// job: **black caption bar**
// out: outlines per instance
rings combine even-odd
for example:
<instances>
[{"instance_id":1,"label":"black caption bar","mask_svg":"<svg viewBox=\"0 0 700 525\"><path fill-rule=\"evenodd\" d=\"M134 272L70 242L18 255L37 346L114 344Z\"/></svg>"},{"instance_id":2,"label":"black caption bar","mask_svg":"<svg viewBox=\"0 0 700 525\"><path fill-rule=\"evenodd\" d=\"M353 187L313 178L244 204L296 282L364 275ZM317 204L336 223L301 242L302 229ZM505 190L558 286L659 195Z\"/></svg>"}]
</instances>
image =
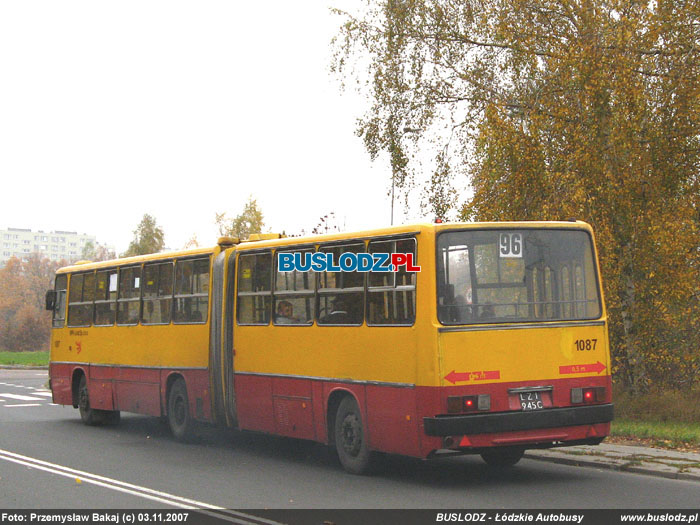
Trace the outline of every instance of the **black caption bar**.
<instances>
[{"instance_id":1,"label":"black caption bar","mask_svg":"<svg viewBox=\"0 0 700 525\"><path fill-rule=\"evenodd\" d=\"M49 524L73 525L81 523L90 524L100 523L105 524L168 524L215 525L231 523L242 525L280 525L283 523L261 517L249 512L223 509L187 509L177 510L169 509L155 510L151 509L87 510L83 509L77 510L58 509L54 510L24 510L0 510L0 524Z\"/></svg>"},{"instance_id":2,"label":"black caption bar","mask_svg":"<svg viewBox=\"0 0 700 525\"><path fill-rule=\"evenodd\" d=\"M42 523L65 524L88 523L120 524L165 523L171 524L216 525L231 523L246 525L383 525L391 524L412 525L468 525L485 523L490 524L591 524L657 523L670 524L700 524L700 509L676 509L654 510L620 509L595 510L591 509L503 510L452 510L448 509L418 510L357 510L339 509L297 510L293 509L269 510L213 510L205 509L183 510L124 509L114 510L68 510L64 509L48 510L0 510L0 524L37 524Z\"/></svg>"}]
</instances>

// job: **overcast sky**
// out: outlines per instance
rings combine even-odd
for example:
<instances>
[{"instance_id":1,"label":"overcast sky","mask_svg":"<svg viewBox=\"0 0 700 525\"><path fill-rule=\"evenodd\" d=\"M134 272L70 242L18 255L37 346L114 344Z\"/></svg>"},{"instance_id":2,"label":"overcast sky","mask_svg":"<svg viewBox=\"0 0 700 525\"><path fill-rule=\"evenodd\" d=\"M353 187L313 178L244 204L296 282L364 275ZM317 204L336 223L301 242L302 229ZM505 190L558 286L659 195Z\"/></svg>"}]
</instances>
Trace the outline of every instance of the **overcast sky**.
<instances>
[{"instance_id":1,"label":"overcast sky","mask_svg":"<svg viewBox=\"0 0 700 525\"><path fill-rule=\"evenodd\" d=\"M167 247L179 248L195 233L201 245L214 244L217 234L213 218L216 211L238 214L251 194L256 198L272 231L309 231L323 214L334 211L340 224L351 230L387 225L390 219L389 170L385 158L372 164L354 130L364 105L354 94L341 94L337 80L329 75L330 41L342 20L327 11L333 0L301 2L163 1L6 1L0 2L0 227L77 231L90 234L124 252L143 213L151 213L165 230Z\"/></svg>"}]
</instances>

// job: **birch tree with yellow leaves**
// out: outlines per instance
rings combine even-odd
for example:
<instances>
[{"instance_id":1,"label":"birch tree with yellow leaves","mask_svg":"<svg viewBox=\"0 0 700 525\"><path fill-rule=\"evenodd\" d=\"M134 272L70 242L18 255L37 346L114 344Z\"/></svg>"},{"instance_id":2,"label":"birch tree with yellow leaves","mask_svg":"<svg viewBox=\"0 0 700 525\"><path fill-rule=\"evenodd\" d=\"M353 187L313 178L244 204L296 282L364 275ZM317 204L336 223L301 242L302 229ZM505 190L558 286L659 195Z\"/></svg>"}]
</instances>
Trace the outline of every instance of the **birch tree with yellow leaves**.
<instances>
[{"instance_id":1,"label":"birch tree with yellow leaves","mask_svg":"<svg viewBox=\"0 0 700 525\"><path fill-rule=\"evenodd\" d=\"M700 0L651 1L616 0L370 0L359 15L337 11L344 22L334 42L333 69L347 81L354 78L370 102L365 115L358 120L358 132L372 158L387 152L398 188L415 192L417 157L429 153L436 159L425 189L439 214L444 212L444 202L456 205L462 220L540 220L575 218L589 221L596 231L610 322L615 377L633 392L643 391L654 384L686 389L700 383ZM474 195L454 195L453 184L467 180Z\"/></svg>"}]
</instances>

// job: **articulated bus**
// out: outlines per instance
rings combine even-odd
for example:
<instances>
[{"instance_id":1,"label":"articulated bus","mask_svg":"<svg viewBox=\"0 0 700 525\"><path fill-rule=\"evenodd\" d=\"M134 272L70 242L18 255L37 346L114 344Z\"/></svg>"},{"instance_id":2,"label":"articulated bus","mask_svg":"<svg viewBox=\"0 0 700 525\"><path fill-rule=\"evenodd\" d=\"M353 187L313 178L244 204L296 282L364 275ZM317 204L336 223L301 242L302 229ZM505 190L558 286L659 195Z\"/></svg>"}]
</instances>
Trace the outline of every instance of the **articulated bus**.
<instances>
[{"instance_id":1,"label":"articulated bus","mask_svg":"<svg viewBox=\"0 0 700 525\"><path fill-rule=\"evenodd\" d=\"M217 246L69 266L57 271L54 289L47 293L47 308L53 311L50 366L50 383L54 403L77 407L85 424L118 423L121 411L165 417L176 439L188 440L200 422L326 443L335 449L343 467L354 474L368 471L377 452L425 458L462 454L480 454L489 465L514 466L526 449L600 443L608 433L613 415L607 324L593 232L585 222L561 222L459 223L406 225L368 231L290 238L267 233L243 242L222 237ZM360 261L362 253L371 269L336 262ZM299 263L292 268L280 268L280 261ZM332 261L327 265L306 263Z\"/></svg>"}]
</instances>

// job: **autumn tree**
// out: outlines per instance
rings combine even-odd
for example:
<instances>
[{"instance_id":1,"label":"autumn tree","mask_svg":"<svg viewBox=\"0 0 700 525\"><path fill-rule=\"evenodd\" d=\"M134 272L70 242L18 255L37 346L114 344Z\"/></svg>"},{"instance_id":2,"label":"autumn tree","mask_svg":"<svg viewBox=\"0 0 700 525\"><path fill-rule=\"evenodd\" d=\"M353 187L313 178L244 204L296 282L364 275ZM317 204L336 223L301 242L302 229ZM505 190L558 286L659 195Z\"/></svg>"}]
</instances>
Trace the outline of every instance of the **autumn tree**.
<instances>
[{"instance_id":1,"label":"autumn tree","mask_svg":"<svg viewBox=\"0 0 700 525\"><path fill-rule=\"evenodd\" d=\"M143 218L133 233L134 237L129 246L126 252L122 254L122 257L155 253L162 251L165 245L164 238L165 237L163 229L157 225L155 218L148 214L144 214Z\"/></svg>"},{"instance_id":2,"label":"autumn tree","mask_svg":"<svg viewBox=\"0 0 700 525\"><path fill-rule=\"evenodd\" d=\"M334 212L332 211L324 215L319 218L318 223L311 231L312 234L324 234L329 233L340 232L341 228L336 217Z\"/></svg>"},{"instance_id":3,"label":"autumn tree","mask_svg":"<svg viewBox=\"0 0 700 525\"><path fill-rule=\"evenodd\" d=\"M11 257L0 271L0 349L14 349L14 345L12 340L14 336L13 327L14 317L21 306L24 294L21 279L21 260L15 257Z\"/></svg>"},{"instance_id":4,"label":"autumn tree","mask_svg":"<svg viewBox=\"0 0 700 525\"><path fill-rule=\"evenodd\" d=\"M50 313L44 310L45 291L52 288L55 270L61 263L52 262L38 254L32 254L26 259L11 258L0 271L0 348L15 351L45 350L48 346L50 330Z\"/></svg>"},{"instance_id":5,"label":"autumn tree","mask_svg":"<svg viewBox=\"0 0 700 525\"><path fill-rule=\"evenodd\" d=\"M471 0L426 2L419 0L369 0L367 9L357 17L342 12L345 22L336 41L334 69L345 75L357 70L360 88L365 87L372 103L357 128L372 158L386 151L399 189L410 190L419 151L432 146L434 173L426 188L436 206L453 207L458 198L450 188L463 177L472 185L474 196L457 207L463 220L514 220L578 218L592 223L597 234L609 315L615 375L636 392L658 381L674 386L693 385L700 380L700 114L700 3L696 0L646 2L610 0Z\"/></svg>"},{"instance_id":6,"label":"autumn tree","mask_svg":"<svg viewBox=\"0 0 700 525\"><path fill-rule=\"evenodd\" d=\"M86 260L95 261L93 262L110 260L116 258L115 252L100 244L95 245L92 241L87 241L81 252L81 259Z\"/></svg>"},{"instance_id":7,"label":"autumn tree","mask_svg":"<svg viewBox=\"0 0 700 525\"><path fill-rule=\"evenodd\" d=\"M216 213L215 218L215 222L221 236L232 236L241 239L247 239L252 233L262 233L264 226L264 217L262 212L258 206L256 199L251 196L246 203L242 212L233 219L228 218L226 213Z\"/></svg>"},{"instance_id":8,"label":"autumn tree","mask_svg":"<svg viewBox=\"0 0 700 525\"><path fill-rule=\"evenodd\" d=\"M200 244L198 238L196 234L193 234L186 242L183 247L183 249L187 249L196 248L200 247Z\"/></svg>"},{"instance_id":9,"label":"autumn tree","mask_svg":"<svg viewBox=\"0 0 700 525\"><path fill-rule=\"evenodd\" d=\"M331 211L318 218L316 225L308 230L305 228L295 231L282 231L283 236L296 237L311 235L317 235L331 233L342 232L344 227L340 225L334 211Z\"/></svg>"}]
</instances>

